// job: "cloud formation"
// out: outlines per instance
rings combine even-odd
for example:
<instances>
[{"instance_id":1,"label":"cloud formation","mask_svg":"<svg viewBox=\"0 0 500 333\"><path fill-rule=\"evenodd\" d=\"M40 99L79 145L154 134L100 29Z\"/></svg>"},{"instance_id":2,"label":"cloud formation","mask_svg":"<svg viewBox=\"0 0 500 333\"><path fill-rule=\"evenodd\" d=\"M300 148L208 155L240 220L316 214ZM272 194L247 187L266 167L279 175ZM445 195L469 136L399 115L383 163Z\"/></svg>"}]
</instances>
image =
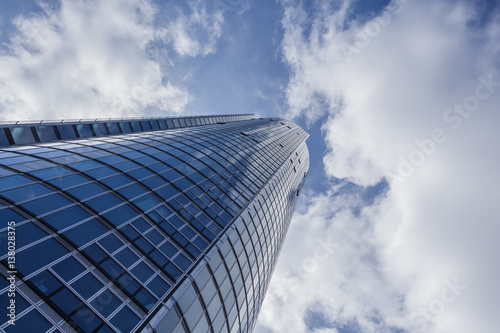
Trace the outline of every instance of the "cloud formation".
<instances>
[{"instance_id":1,"label":"cloud formation","mask_svg":"<svg viewBox=\"0 0 500 333\"><path fill-rule=\"evenodd\" d=\"M170 25L158 25L155 21L158 10L149 0L109 1L81 0L70 1L62 0L58 8L54 8L42 2L40 13L20 16L13 19L13 29L8 43L0 56L0 117L7 120L79 118L139 116L147 112L174 114L182 112L190 99L189 92L177 82L172 82L164 64L171 64L166 45L171 44L180 55L204 55L215 52L215 41L219 37L222 18L220 12L207 13L200 2L191 2L192 14L179 13ZM186 33L194 28L198 33Z\"/></svg>"},{"instance_id":2,"label":"cloud formation","mask_svg":"<svg viewBox=\"0 0 500 333\"><path fill-rule=\"evenodd\" d=\"M384 11L359 22L351 11L351 0L334 6L327 1L315 1L314 17L304 10L298 2L284 1L285 15L282 22L285 31L282 45L283 55L292 72L286 93L291 117L306 116L311 122L326 114L327 118L323 126L329 153L323 158L327 174L364 187L387 181L391 188L371 205L359 208L359 214L352 213L358 199L337 189L311 198L302 212L295 217L260 318L259 332L336 332L472 332L496 332L500 322L495 311L500 292L496 282L500 277L500 269L491 261L500 249L494 235L498 235L498 191L500 159L497 154L500 95L499 47L500 17L497 8L486 21L474 2L443 1L392 1ZM319 308L328 319L323 327L309 327L304 319L308 311ZM337 247L322 260L315 258L315 249L327 235ZM301 266L311 258L316 260L316 272L304 275ZM293 277L301 281L298 289L281 290Z\"/></svg>"}]
</instances>

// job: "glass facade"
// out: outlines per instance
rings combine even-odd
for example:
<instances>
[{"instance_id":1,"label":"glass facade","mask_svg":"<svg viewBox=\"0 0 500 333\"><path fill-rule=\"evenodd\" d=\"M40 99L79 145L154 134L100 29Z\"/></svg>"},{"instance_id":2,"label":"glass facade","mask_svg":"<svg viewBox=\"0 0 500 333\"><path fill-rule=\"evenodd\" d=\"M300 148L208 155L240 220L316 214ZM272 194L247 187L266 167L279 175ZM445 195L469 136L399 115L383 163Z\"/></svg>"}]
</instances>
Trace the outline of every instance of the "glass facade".
<instances>
[{"instance_id":1,"label":"glass facade","mask_svg":"<svg viewBox=\"0 0 500 333\"><path fill-rule=\"evenodd\" d=\"M0 329L14 332L250 332L254 325L308 170L307 133L292 122L276 118L256 119L251 115L214 116L129 120L104 120L34 124L0 123L0 183L0 268L5 278L0 280L0 304L5 310L11 301L9 291L14 287L6 280L15 265L15 326L9 325L7 316L0 322ZM13 267L7 251L11 235L7 224L15 221L15 263Z\"/></svg>"}]
</instances>

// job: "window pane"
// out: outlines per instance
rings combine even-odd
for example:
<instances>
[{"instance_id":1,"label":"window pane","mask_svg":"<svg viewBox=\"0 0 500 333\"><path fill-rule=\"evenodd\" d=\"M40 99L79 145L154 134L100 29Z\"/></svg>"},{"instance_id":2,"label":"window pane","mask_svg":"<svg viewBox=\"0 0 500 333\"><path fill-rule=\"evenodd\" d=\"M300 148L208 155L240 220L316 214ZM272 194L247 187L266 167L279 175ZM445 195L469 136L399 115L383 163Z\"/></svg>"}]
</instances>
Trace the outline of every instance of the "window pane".
<instances>
[{"instance_id":1,"label":"window pane","mask_svg":"<svg viewBox=\"0 0 500 333\"><path fill-rule=\"evenodd\" d=\"M79 274L83 272L85 269L74 257L70 257L52 267L56 272L59 276L61 276L64 280L68 282L69 281Z\"/></svg>"},{"instance_id":2,"label":"window pane","mask_svg":"<svg viewBox=\"0 0 500 333\"><path fill-rule=\"evenodd\" d=\"M5 131L5 129L1 128L0 129L0 146L6 146L10 145L10 144L7 138Z\"/></svg>"},{"instance_id":3,"label":"window pane","mask_svg":"<svg viewBox=\"0 0 500 333\"><path fill-rule=\"evenodd\" d=\"M139 259L139 257L132 252L129 248L125 248L115 255L115 258L126 267L129 267Z\"/></svg>"},{"instance_id":4,"label":"window pane","mask_svg":"<svg viewBox=\"0 0 500 333\"><path fill-rule=\"evenodd\" d=\"M91 332L95 330L102 322L96 315L88 316L93 312L85 306L84 307L77 311L71 318L84 332Z\"/></svg>"},{"instance_id":5,"label":"window pane","mask_svg":"<svg viewBox=\"0 0 500 333\"><path fill-rule=\"evenodd\" d=\"M75 139L76 137L74 130L73 125L58 125L57 127L61 136L62 139L65 140Z\"/></svg>"},{"instance_id":6,"label":"window pane","mask_svg":"<svg viewBox=\"0 0 500 333\"><path fill-rule=\"evenodd\" d=\"M30 311L30 312L19 319L16 319L15 325L9 326L9 332L14 333L37 332L44 332L53 326L39 313L35 310Z\"/></svg>"},{"instance_id":7,"label":"window pane","mask_svg":"<svg viewBox=\"0 0 500 333\"><path fill-rule=\"evenodd\" d=\"M91 220L86 222L82 224L63 233L67 237L77 245L78 248L84 245L93 240L99 236L107 232L109 229L96 219Z\"/></svg>"},{"instance_id":8,"label":"window pane","mask_svg":"<svg viewBox=\"0 0 500 333\"><path fill-rule=\"evenodd\" d=\"M35 128L41 142L42 141L48 141L57 140L57 138L53 126L36 126Z\"/></svg>"},{"instance_id":9,"label":"window pane","mask_svg":"<svg viewBox=\"0 0 500 333\"><path fill-rule=\"evenodd\" d=\"M80 125L76 125L77 132L79 133L80 138L85 138L92 137L92 133L89 124L78 124Z\"/></svg>"},{"instance_id":10,"label":"window pane","mask_svg":"<svg viewBox=\"0 0 500 333\"><path fill-rule=\"evenodd\" d=\"M104 188L94 183L90 183L85 185L68 190L66 191L78 199L82 201L88 198L102 193L107 192Z\"/></svg>"},{"instance_id":11,"label":"window pane","mask_svg":"<svg viewBox=\"0 0 500 333\"><path fill-rule=\"evenodd\" d=\"M54 295L50 298L57 306L58 307L67 315L68 315L74 311L81 303L82 302L67 289L63 289L56 294Z\"/></svg>"},{"instance_id":12,"label":"window pane","mask_svg":"<svg viewBox=\"0 0 500 333\"><path fill-rule=\"evenodd\" d=\"M108 193L106 194L98 197L85 202L85 204L89 206L98 212L102 212L113 207L118 205L122 203L123 201L121 200L113 194L112 193Z\"/></svg>"},{"instance_id":13,"label":"window pane","mask_svg":"<svg viewBox=\"0 0 500 333\"><path fill-rule=\"evenodd\" d=\"M111 135L112 134L120 134L119 127L118 129L118 124L116 123L107 123L108 129Z\"/></svg>"},{"instance_id":14,"label":"window pane","mask_svg":"<svg viewBox=\"0 0 500 333\"><path fill-rule=\"evenodd\" d=\"M148 280L153 274L153 270L148 267L145 263L141 262L130 271L142 282L144 282Z\"/></svg>"},{"instance_id":15,"label":"window pane","mask_svg":"<svg viewBox=\"0 0 500 333\"><path fill-rule=\"evenodd\" d=\"M19 175L14 175L8 177L0 178L0 190L8 189L14 187L23 185L35 182L23 176Z\"/></svg>"},{"instance_id":16,"label":"window pane","mask_svg":"<svg viewBox=\"0 0 500 333\"><path fill-rule=\"evenodd\" d=\"M90 182L88 179L76 174L73 174L68 176L62 177L60 177L47 181L51 184L62 189L65 189L73 186L82 184Z\"/></svg>"},{"instance_id":17,"label":"window pane","mask_svg":"<svg viewBox=\"0 0 500 333\"><path fill-rule=\"evenodd\" d=\"M134 327L138 324L139 320L140 320L138 316L134 314L130 308L126 307L125 307L119 311L111 320L111 323L122 332L131 332Z\"/></svg>"},{"instance_id":18,"label":"window pane","mask_svg":"<svg viewBox=\"0 0 500 333\"><path fill-rule=\"evenodd\" d=\"M126 222L130 219L136 216L138 214L127 204L125 204L105 214L104 215L105 218L116 227L120 226Z\"/></svg>"},{"instance_id":19,"label":"window pane","mask_svg":"<svg viewBox=\"0 0 500 333\"><path fill-rule=\"evenodd\" d=\"M94 131L97 137L98 136L103 136L107 135L107 130L106 132L105 124L101 123L97 123L99 124L92 124Z\"/></svg>"},{"instance_id":20,"label":"window pane","mask_svg":"<svg viewBox=\"0 0 500 333\"><path fill-rule=\"evenodd\" d=\"M69 252L65 248L52 238L44 241L19 253L16 261L18 270L24 275L28 275L46 265L63 256Z\"/></svg>"},{"instance_id":21,"label":"window pane","mask_svg":"<svg viewBox=\"0 0 500 333\"><path fill-rule=\"evenodd\" d=\"M170 289L170 285L161 278L160 276L157 276L147 285L153 292L154 293L160 298Z\"/></svg>"},{"instance_id":22,"label":"window pane","mask_svg":"<svg viewBox=\"0 0 500 333\"><path fill-rule=\"evenodd\" d=\"M83 220L87 218L91 217L91 215L78 206L72 206L68 208L58 212L52 214L43 218L44 221L53 227L57 230L61 230Z\"/></svg>"},{"instance_id":23,"label":"window pane","mask_svg":"<svg viewBox=\"0 0 500 333\"><path fill-rule=\"evenodd\" d=\"M144 289L141 290L141 291L137 293L135 297L137 301L141 304L148 310L149 310L155 305L157 301L156 300L149 292Z\"/></svg>"},{"instance_id":24,"label":"window pane","mask_svg":"<svg viewBox=\"0 0 500 333\"><path fill-rule=\"evenodd\" d=\"M104 286L97 278L90 273L87 273L71 285L80 295L87 299L94 295L99 290Z\"/></svg>"},{"instance_id":25,"label":"window pane","mask_svg":"<svg viewBox=\"0 0 500 333\"><path fill-rule=\"evenodd\" d=\"M114 234L110 234L104 238L100 240L99 239L99 244L103 246L108 252L112 253L122 246L123 246L123 244Z\"/></svg>"},{"instance_id":26,"label":"window pane","mask_svg":"<svg viewBox=\"0 0 500 333\"><path fill-rule=\"evenodd\" d=\"M20 248L44 237L48 234L42 230L32 223L30 222L17 227L16 240L16 248ZM1 210L0 215L3 217L2 211Z\"/></svg>"},{"instance_id":27,"label":"window pane","mask_svg":"<svg viewBox=\"0 0 500 333\"><path fill-rule=\"evenodd\" d=\"M27 144L34 143L35 141L30 127L17 127L15 128L10 128L12 137L13 137L15 144Z\"/></svg>"},{"instance_id":28,"label":"window pane","mask_svg":"<svg viewBox=\"0 0 500 333\"><path fill-rule=\"evenodd\" d=\"M32 283L46 296L52 293L61 287L62 287L62 285L52 274L47 271L43 271L35 276L29 280Z\"/></svg>"},{"instance_id":29,"label":"window pane","mask_svg":"<svg viewBox=\"0 0 500 333\"><path fill-rule=\"evenodd\" d=\"M0 194L13 202L19 202L28 200L53 192L50 189L40 184L35 183L35 184L28 185L23 187L12 190L5 191Z\"/></svg>"},{"instance_id":30,"label":"window pane","mask_svg":"<svg viewBox=\"0 0 500 333\"><path fill-rule=\"evenodd\" d=\"M112 293L107 289L94 299L90 304L105 317L109 316L122 302Z\"/></svg>"}]
</instances>

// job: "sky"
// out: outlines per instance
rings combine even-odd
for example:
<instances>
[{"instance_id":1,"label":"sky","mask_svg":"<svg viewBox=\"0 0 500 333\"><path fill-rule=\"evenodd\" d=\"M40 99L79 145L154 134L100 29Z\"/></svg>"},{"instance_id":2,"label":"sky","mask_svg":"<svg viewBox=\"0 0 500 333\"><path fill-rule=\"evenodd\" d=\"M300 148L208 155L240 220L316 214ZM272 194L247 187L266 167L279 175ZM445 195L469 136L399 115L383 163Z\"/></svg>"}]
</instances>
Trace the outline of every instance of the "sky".
<instances>
[{"instance_id":1,"label":"sky","mask_svg":"<svg viewBox=\"0 0 500 333\"><path fill-rule=\"evenodd\" d=\"M19 0L0 3L0 120L44 119L246 113L292 119L309 132L310 171L256 326L255 333L307 332L312 333L404 333L417 332L442 333L499 332L500 277L499 171L500 115L500 7L496 1L472 0L357 0L179 0L163 1L141 0Z\"/></svg>"}]
</instances>

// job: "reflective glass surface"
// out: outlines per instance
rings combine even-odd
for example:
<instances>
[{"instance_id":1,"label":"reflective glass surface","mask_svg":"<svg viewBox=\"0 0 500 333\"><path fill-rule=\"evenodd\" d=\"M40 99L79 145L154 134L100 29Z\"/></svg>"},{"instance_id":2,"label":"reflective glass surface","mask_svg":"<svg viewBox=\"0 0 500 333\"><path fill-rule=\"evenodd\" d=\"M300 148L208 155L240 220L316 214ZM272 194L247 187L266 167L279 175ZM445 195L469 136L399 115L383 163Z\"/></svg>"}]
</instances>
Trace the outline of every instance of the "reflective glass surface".
<instances>
[{"instance_id":1,"label":"reflective glass surface","mask_svg":"<svg viewBox=\"0 0 500 333\"><path fill-rule=\"evenodd\" d=\"M0 214L17 222L18 238L16 265L20 280L28 281L19 288L28 301L25 311L19 314L19 326L28 325L27 318L65 333L67 327L85 332L125 332L145 330L149 332L249 332L255 323L308 168L307 133L291 122L279 119L243 119L236 116L176 118L57 125L56 138L50 133L51 127L35 128L39 139L53 142L36 144L22 131L17 131L16 138L25 145L0 148L0 160L5 169L0 175ZM7 274L7 252L2 249L0 256L2 273ZM7 225L0 227L0 241L3 249L3 237L7 231ZM0 295L4 295L9 288L3 284ZM74 139L74 127L82 139Z\"/></svg>"}]
</instances>

